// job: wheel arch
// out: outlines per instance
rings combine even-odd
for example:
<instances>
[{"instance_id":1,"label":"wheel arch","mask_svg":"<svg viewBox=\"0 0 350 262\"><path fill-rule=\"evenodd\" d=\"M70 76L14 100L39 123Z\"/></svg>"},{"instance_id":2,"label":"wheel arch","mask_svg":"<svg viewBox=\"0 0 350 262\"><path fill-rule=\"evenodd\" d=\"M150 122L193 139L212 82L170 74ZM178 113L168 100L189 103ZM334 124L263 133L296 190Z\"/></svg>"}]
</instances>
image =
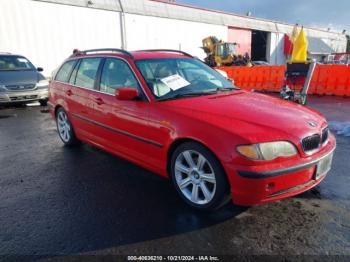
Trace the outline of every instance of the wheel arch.
<instances>
[{"instance_id":1,"label":"wheel arch","mask_svg":"<svg viewBox=\"0 0 350 262\"><path fill-rule=\"evenodd\" d=\"M61 100L62 101L57 101L59 102L55 104L54 107L54 114L56 117L58 109L61 108L66 112L67 112L69 118L69 110L68 106L66 102Z\"/></svg>"},{"instance_id":2,"label":"wheel arch","mask_svg":"<svg viewBox=\"0 0 350 262\"><path fill-rule=\"evenodd\" d=\"M57 116L57 112L59 108L63 108L64 110L64 107L60 105L56 105L54 108L54 115Z\"/></svg>"},{"instance_id":3,"label":"wheel arch","mask_svg":"<svg viewBox=\"0 0 350 262\"><path fill-rule=\"evenodd\" d=\"M227 178L228 179L226 172L220 159L211 148L210 149L207 145L200 141L192 138L186 137L182 137L184 138L179 138L173 141L170 145L168 149L167 156L167 165L166 167L168 176L171 180L171 169L170 171L171 163L171 158L175 150L182 144L188 142L193 142L199 144L209 150L218 161L222 169L222 170Z\"/></svg>"}]
</instances>

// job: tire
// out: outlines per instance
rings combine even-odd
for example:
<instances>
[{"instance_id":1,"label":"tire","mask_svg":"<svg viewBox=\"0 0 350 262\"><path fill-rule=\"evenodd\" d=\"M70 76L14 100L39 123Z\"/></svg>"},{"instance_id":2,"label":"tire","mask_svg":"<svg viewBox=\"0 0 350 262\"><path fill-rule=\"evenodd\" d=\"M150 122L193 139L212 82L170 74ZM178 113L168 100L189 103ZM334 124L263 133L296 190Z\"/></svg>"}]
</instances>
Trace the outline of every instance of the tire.
<instances>
[{"instance_id":1,"label":"tire","mask_svg":"<svg viewBox=\"0 0 350 262\"><path fill-rule=\"evenodd\" d=\"M76 138L73 127L71 123L68 118L67 114L63 108L59 108L56 113L56 123L59 136L64 144L67 146L71 146L79 144L79 140Z\"/></svg>"},{"instance_id":2,"label":"tire","mask_svg":"<svg viewBox=\"0 0 350 262\"><path fill-rule=\"evenodd\" d=\"M216 210L229 201L229 186L226 175L219 161L212 152L202 145L194 142L187 142L180 145L174 152L171 158L171 162L170 171L173 184L182 199L189 205L199 210L208 211Z\"/></svg>"},{"instance_id":3,"label":"tire","mask_svg":"<svg viewBox=\"0 0 350 262\"><path fill-rule=\"evenodd\" d=\"M46 99L42 100L39 100L40 105L43 106L47 106L48 102L48 100Z\"/></svg>"}]
</instances>

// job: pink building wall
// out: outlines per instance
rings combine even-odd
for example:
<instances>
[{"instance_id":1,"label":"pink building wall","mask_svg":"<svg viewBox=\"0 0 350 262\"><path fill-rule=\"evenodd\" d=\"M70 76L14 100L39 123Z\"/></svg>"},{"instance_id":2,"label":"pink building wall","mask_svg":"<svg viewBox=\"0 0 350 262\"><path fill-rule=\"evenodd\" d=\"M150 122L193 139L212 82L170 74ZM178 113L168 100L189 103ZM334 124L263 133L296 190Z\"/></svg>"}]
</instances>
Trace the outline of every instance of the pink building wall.
<instances>
[{"instance_id":1,"label":"pink building wall","mask_svg":"<svg viewBox=\"0 0 350 262\"><path fill-rule=\"evenodd\" d=\"M248 29L239 28L233 27L228 27L228 42L234 43L234 42L239 44L237 47L237 53L244 55L247 51L250 56L251 56L251 47L252 35L252 31Z\"/></svg>"}]
</instances>

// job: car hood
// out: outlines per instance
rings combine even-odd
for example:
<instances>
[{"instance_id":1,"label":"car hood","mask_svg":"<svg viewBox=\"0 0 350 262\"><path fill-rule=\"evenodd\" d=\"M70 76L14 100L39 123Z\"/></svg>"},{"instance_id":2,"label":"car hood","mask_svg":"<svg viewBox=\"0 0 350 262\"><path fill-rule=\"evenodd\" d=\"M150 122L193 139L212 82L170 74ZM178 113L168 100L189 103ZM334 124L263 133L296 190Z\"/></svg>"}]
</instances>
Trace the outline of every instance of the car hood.
<instances>
[{"instance_id":1,"label":"car hood","mask_svg":"<svg viewBox=\"0 0 350 262\"><path fill-rule=\"evenodd\" d=\"M42 74L41 74L34 70L30 71L0 71L0 85L6 85L27 84L35 84L39 81L45 79Z\"/></svg>"},{"instance_id":2,"label":"car hood","mask_svg":"<svg viewBox=\"0 0 350 262\"><path fill-rule=\"evenodd\" d=\"M253 139L266 140L271 140L269 133L274 138L286 139L285 133L299 139L309 134L313 134L320 131L322 127L326 125L326 121L322 115L316 111L295 103L265 95L243 91L234 91L228 93L169 101L167 103L172 109L189 116L200 119L214 125L231 130L236 133L241 133L242 137L249 137Z\"/></svg>"}]
</instances>

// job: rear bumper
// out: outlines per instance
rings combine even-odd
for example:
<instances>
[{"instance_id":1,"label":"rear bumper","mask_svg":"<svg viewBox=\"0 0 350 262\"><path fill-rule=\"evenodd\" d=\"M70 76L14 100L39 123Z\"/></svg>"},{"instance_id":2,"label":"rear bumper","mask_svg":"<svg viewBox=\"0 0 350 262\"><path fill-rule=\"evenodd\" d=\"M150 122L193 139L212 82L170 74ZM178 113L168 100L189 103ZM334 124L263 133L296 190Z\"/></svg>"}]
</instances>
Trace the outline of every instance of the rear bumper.
<instances>
[{"instance_id":1,"label":"rear bumper","mask_svg":"<svg viewBox=\"0 0 350 262\"><path fill-rule=\"evenodd\" d=\"M15 103L28 102L48 99L48 89L40 89L38 90L34 90L18 92L14 92L0 93L0 104L8 104Z\"/></svg>"},{"instance_id":2,"label":"rear bumper","mask_svg":"<svg viewBox=\"0 0 350 262\"><path fill-rule=\"evenodd\" d=\"M336 146L335 138L331 136L327 146L320 152L306 161L304 163L302 160L294 165L266 171L266 166L253 166L243 169L231 166L229 168L232 199L234 203L239 205L250 206L282 199L296 195L306 191L316 186L326 177L327 173L317 178L315 177L317 165L321 161L325 159L333 154ZM264 171L259 172L259 168Z\"/></svg>"}]
</instances>

